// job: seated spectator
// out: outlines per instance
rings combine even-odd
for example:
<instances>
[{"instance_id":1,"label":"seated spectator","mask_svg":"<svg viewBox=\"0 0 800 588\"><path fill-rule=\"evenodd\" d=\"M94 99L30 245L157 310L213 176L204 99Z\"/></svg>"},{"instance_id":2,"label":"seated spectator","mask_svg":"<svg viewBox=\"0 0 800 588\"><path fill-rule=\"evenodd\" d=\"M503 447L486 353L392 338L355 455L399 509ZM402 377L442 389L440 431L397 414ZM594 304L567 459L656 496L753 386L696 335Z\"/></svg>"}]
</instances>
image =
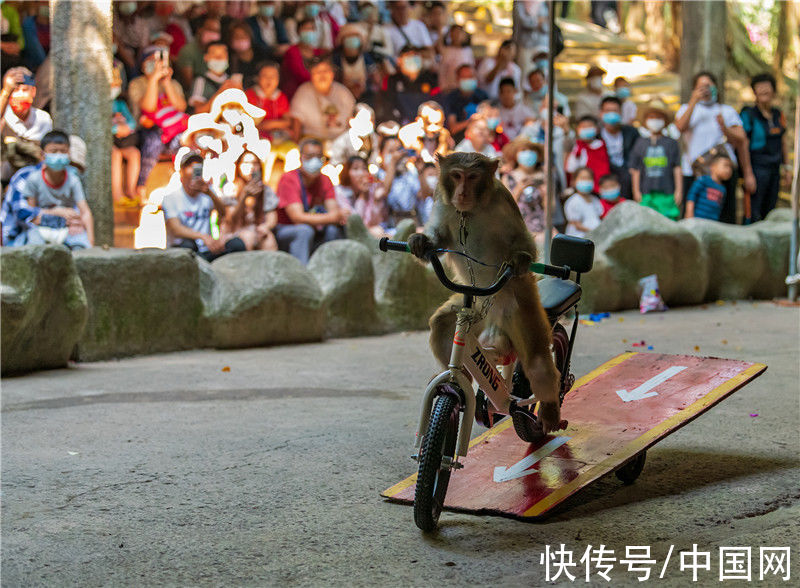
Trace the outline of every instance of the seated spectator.
<instances>
[{"instance_id":1,"label":"seated spectator","mask_svg":"<svg viewBox=\"0 0 800 588\"><path fill-rule=\"evenodd\" d=\"M729 180L733 173L733 163L727 155L719 154L712 159L710 165L710 174L697 178L692 184L686 198L686 207L685 218L693 218L693 217L719 221L721 216L726 195L725 182Z\"/></svg>"},{"instance_id":2,"label":"seated spectator","mask_svg":"<svg viewBox=\"0 0 800 588\"><path fill-rule=\"evenodd\" d=\"M3 79L2 89L0 93L0 135L2 139L2 153L3 157L2 174L3 179L8 179L20 168L37 163L41 157L39 142L52 128L52 119L48 113L32 106L36 93L36 83L29 70L20 67L9 69Z\"/></svg>"},{"instance_id":3,"label":"seated spectator","mask_svg":"<svg viewBox=\"0 0 800 588\"><path fill-rule=\"evenodd\" d=\"M140 133L141 166L137 186L139 198L143 198L145 183L163 151L174 155L180 146L180 137L188 125L188 117L185 113L186 103L181 86L172 76L172 70L163 58L162 49L151 47L144 51L143 75L131 81L128 90L129 100L135 117L140 114L139 122L143 128Z\"/></svg>"},{"instance_id":4,"label":"seated spectator","mask_svg":"<svg viewBox=\"0 0 800 588\"><path fill-rule=\"evenodd\" d=\"M331 63L326 59L321 59L311 65L311 80L300 86L291 101L290 110L293 117L300 121L303 134L330 141L345 131L356 102L353 96L347 88L334 80L334 71Z\"/></svg>"},{"instance_id":5,"label":"seated spectator","mask_svg":"<svg viewBox=\"0 0 800 588\"><path fill-rule=\"evenodd\" d=\"M291 100L299 87L310 80L310 64L326 52L320 48L319 32L318 34L313 20L307 19L299 22L298 29L299 41L287 50L282 62L281 77L281 88L287 96Z\"/></svg>"},{"instance_id":6,"label":"seated spectator","mask_svg":"<svg viewBox=\"0 0 800 588\"><path fill-rule=\"evenodd\" d=\"M565 171L569 174L573 174L580 168L588 167L592 172L596 182L593 188L596 192L599 188L599 178L611 172L609 159L605 144L602 139L597 138L597 118L587 115L579 119L576 130L577 136L574 146L566 160Z\"/></svg>"},{"instance_id":7,"label":"seated spectator","mask_svg":"<svg viewBox=\"0 0 800 588\"><path fill-rule=\"evenodd\" d=\"M349 129L332 141L328 148L331 165L338 165L343 164L354 156L358 156L371 163L377 163L379 156L379 138L375 131L375 114L371 107L365 104L361 103L355 106L353 115L348 122Z\"/></svg>"},{"instance_id":8,"label":"seated spectator","mask_svg":"<svg viewBox=\"0 0 800 588\"><path fill-rule=\"evenodd\" d=\"M358 13L360 17L360 22L365 26L367 34L367 43L368 49L374 56L377 62L382 63L393 58L397 48L393 46L390 35L380 22L380 14L376 0L362 0L358 5Z\"/></svg>"},{"instance_id":9,"label":"seated spectator","mask_svg":"<svg viewBox=\"0 0 800 588\"><path fill-rule=\"evenodd\" d=\"M478 68L477 73L481 88L493 99L498 99L500 91L500 85L503 80L510 78L515 89L521 87L522 75L520 67L515 63L516 53L516 45L509 39L502 42L495 57L487 57L482 60Z\"/></svg>"},{"instance_id":10,"label":"seated spectator","mask_svg":"<svg viewBox=\"0 0 800 588\"><path fill-rule=\"evenodd\" d=\"M636 121L638 109L636 105L631 99L631 90L630 83L622 76L615 78L614 83L615 96L621 101L621 116L622 124L629 125Z\"/></svg>"},{"instance_id":11,"label":"seated spectator","mask_svg":"<svg viewBox=\"0 0 800 588\"><path fill-rule=\"evenodd\" d=\"M235 177L232 182L236 187L236 200L234 206L229 206L222 224L223 240L228 240L237 237L243 242L247 250L263 250L276 251L278 247L273 233L278 219L277 213L278 199L274 191L264 182L262 162L254 153L247 151L240 157L236 167Z\"/></svg>"},{"instance_id":12,"label":"seated spectator","mask_svg":"<svg viewBox=\"0 0 800 588\"><path fill-rule=\"evenodd\" d=\"M291 116L289 101L287 97L279 88L280 77L278 64L274 62L265 62L260 66L255 85L246 91L246 95L249 102L265 111L265 116L258 125L259 133L262 138L266 138L275 144L280 144L290 140L296 141L300 132L300 123Z\"/></svg>"},{"instance_id":13,"label":"seated spectator","mask_svg":"<svg viewBox=\"0 0 800 588\"><path fill-rule=\"evenodd\" d=\"M242 87L248 88L254 84L259 71L258 67L268 54L256 50L253 44L252 32L249 26L243 22L233 23L229 31L230 39L230 74L241 76Z\"/></svg>"},{"instance_id":14,"label":"seated spectator","mask_svg":"<svg viewBox=\"0 0 800 588\"><path fill-rule=\"evenodd\" d=\"M306 264L314 250L323 243L344 237L343 226L346 222L348 213L338 207L332 182L328 177L320 173L324 163L322 145L319 140L312 138L301 140L300 147L301 165L299 169L287 172L280 179L277 191L279 201L278 210L278 223L275 233L279 248L290 253Z\"/></svg>"},{"instance_id":15,"label":"seated spectator","mask_svg":"<svg viewBox=\"0 0 800 588\"><path fill-rule=\"evenodd\" d=\"M465 137L461 142L457 144L454 150L455 152L476 153L480 153L489 157L497 157L500 153L492 146L490 133L486 119L478 116L474 116L470 120L465 133Z\"/></svg>"},{"instance_id":16,"label":"seated spectator","mask_svg":"<svg viewBox=\"0 0 800 588\"><path fill-rule=\"evenodd\" d=\"M599 226L603 212L603 207L599 199L594 195L593 190L596 183L594 173L588 167L583 167L576 170L574 176L574 193L565 201L564 211L567 222L565 234L580 237L584 237L590 232Z\"/></svg>"},{"instance_id":17,"label":"seated spectator","mask_svg":"<svg viewBox=\"0 0 800 588\"><path fill-rule=\"evenodd\" d=\"M42 215L39 208L30 206L23 192L27 179L31 174L40 173L43 163L24 167L17 171L11 178L5 193L0 210L0 226L2 230L2 247L27 245L27 232L29 228L29 222L41 215L40 222L50 227L53 223L61 223L65 221L63 216L47 215ZM75 218L77 214L73 209L65 209L61 212Z\"/></svg>"},{"instance_id":18,"label":"seated spectator","mask_svg":"<svg viewBox=\"0 0 800 588\"><path fill-rule=\"evenodd\" d=\"M406 124L415 118L420 105L428 100L432 94L438 93L438 79L436 74L428 69L423 69L423 61L418 49L412 46L404 46L400 52L398 59L398 71L388 78L387 91L383 96L382 101L384 114L380 117L390 120L395 120L402 124Z\"/></svg>"},{"instance_id":19,"label":"seated spectator","mask_svg":"<svg viewBox=\"0 0 800 588\"><path fill-rule=\"evenodd\" d=\"M162 207L164 214L168 236L172 247L178 247L190 249L207 261L211 261L223 255L238 251L243 251L247 248L241 238L235 237L226 240L214 238L211 233L211 210L216 210L220 218L225 218L226 209L224 204L209 187L202 177L203 159L198 153L188 153L180 163L180 187L164 196Z\"/></svg>"},{"instance_id":20,"label":"seated spectator","mask_svg":"<svg viewBox=\"0 0 800 588\"><path fill-rule=\"evenodd\" d=\"M683 191L683 178L681 168L680 146L677 141L664 133L669 122L669 111L662 101L652 101L645 110L643 123L648 136L640 136L634 145L628 162L632 181L633 198L643 205L653 209L673 220L679 220Z\"/></svg>"},{"instance_id":21,"label":"seated spectator","mask_svg":"<svg viewBox=\"0 0 800 588\"><path fill-rule=\"evenodd\" d=\"M526 93L525 104L536 113L540 113L544 104L546 104L548 88L544 69L537 68L530 71L527 78L528 85ZM556 106L560 113L569 118L571 115L568 98L555 87Z\"/></svg>"},{"instance_id":22,"label":"seated spectator","mask_svg":"<svg viewBox=\"0 0 800 588\"><path fill-rule=\"evenodd\" d=\"M30 219L31 225L27 233L27 244L40 244L51 243L62 244L70 249L92 248L94 241L94 229L92 213L85 199L83 188L77 174L67 171L70 164L70 141L68 136L60 131L55 130L46 134L40 141L45 160L39 170L28 175L20 189L23 197L27 199L29 207L38 207L41 211L41 215ZM57 222L47 222L42 215L48 215L49 219Z\"/></svg>"},{"instance_id":23,"label":"seated spectator","mask_svg":"<svg viewBox=\"0 0 800 588\"><path fill-rule=\"evenodd\" d=\"M345 86L353 95L357 101L372 101L378 89L380 81L377 66L371 54L366 51L367 36L364 30L358 23L348 23L340 29L337 39L336 48L333 54L333 62L337 72L337 80Z\"/></svg>"},{"instance_id":24,"label":"seated spectator","mask_svg":"<svg viewBox=\"0 0 800 588\"><path fill-rule=\"evenodd\" d=\"M613 207L625 200L621 195L621 185L618 178L615 174L611 173L600 178L599 185L599 189L600 201L603 208L603 213L601 218L604 218Z\"/></svg>"},{"instance_id":25,"label":"seated spectator","mask_svg":"<svg viewBox=\"0 0 800 588\"><path fill-rule=\"evenodd\" d=\"M111 129L113 136L111 159L112 198L115 203L131 205L136 203L137 189L137 183L140 171L141 155L138 147L139 143L139 134L137 130L137 124L130 110L125 96L122 92L121 68L113 68L112 73L111 89L112 107L112 124ZM123 162L126 169L126 180L123 187Z\"/></svg>"},{"instance_id":26,"label":"seated spectator","mask_svg":"<svg viewBox=\"0 0 800 588\"><path fill-rule=\"evenodd\" d=\"M340 174L339 184L335 188L336 199L339 206L348 213L359 215L367 228L374 237L380 238L386 235L383 227L388 219L388 211L385 199L385 191L379 189L379 184L374 181L368 170L367 160L357 154L349 158L345 163Z\"/></svg>"},{"instance_id":27,"label":"seated spectator","mask_svg":"<svg viewBox=\"0 0 800 588\"><path fill-rule=\"evenodd\" d=\"M22 53L25 48L25 42L21 22L20 15L15 3L3 2L0 6L2 23L3 27L2 32L2 39L0 42L0 59L3 69L8 68L15 68L23 65Z\"/></svg>"},{"instance_id":28,"label":"seated spectator","mask_svg":"<svg viewBox=\"0 0 800 588\"><path fill-rule=\"evenodd\" d=\"M523 126L530 121L534 121L538 115L518 99L517 86L512 78L506 77L499 82L499 97L498 114L503 131L509 140L514 140L519 134Z\"/></svg>"},{"instance_id":29,"label":"seated spectator","mask_svg":"<svg viewBox=\"0 0 800 588\"><path fill-rule=\"evenodd\" d=\"M545 197L546 193L545 178L542 168L544 157L544 151L541 145L533 143L523 138L507 145L503 151L504 157L512 169L502 175L501 180L511 193L519 208L526 226L536 239L538 245L543 239L546 226L545 211Z\"/></svg>"},{"instance_id":30,"label":"seated spectator","mask_svg":"<svg viewBox=\"0 0 800 588\"><path fill-rule=\"evenodd\" d=\"M221 28L219 16L208 16L203 18L201 26L192 40L186 43L178 53L176 64L184 89L189 90L194 80L208 71L204 58L204 48L210 44L221 40Z\"/></svg>"},{"instance_id":31,"label":"seated spectator","mask_svg":"<svg viewBox=\"0 0 800 588\"><path fill-rule=\"evenodd\" d=\"M612 172L619 178L622 188L622 197L628 199L632 198L631 181L627 165L633 146L640 137L638 130L634 127L621 122L621 102L616 96L605 96L601 102L601 114L602 126L600 132L600 136L605 143Z\"/></svg>"},{"instance_id":32,"label":"seated spectator","mask_svg":"<svg viewBox=\"0 0 800 588\"><path fill-rule=\"evenodd\" d=\"M495 102L485 101L478 106L476 116L483 118L486 122L488 127L491 146L499 153L510 140L501 124L499 110Z\"/></svg>"},{"instance_id":33,"label":"seated spectator","mask_svg":"<svg viewBox=\"0 0 800 588\"><path fill-rule=\"evenodd\" d=\"M397 137L390 136L384 138L381 145L381 167L378 171L377 176L386 195L389 217L388 223L385 227L387 233L391 235L400 221L409 218L413 219L419 224L418 206L423 203L419 200L421 193L421 188L419 175L414 164L415 152L408 149L404 149L401 142Z\"/></svg>"},{"instance_id":34,"label":"seated spectator","mask_svg":"<svg viewBox=\"0 0 800 588\"><path fill-rule=\"evenodd\" d=\"M586 116L598 117L600 112L600 105L603 95L603 76L608 72L593 64L589 69L586 76L586 89L576 97L574 114L577 119Z\"/></svg>"},{"instance_id":35,"label":"seated spectator","mask_svg":"<svg viewBox=\"0 0 800 588\"><path fill-rule=\"evenodd\" d=\"M470 36L461 25L452 25L449 30L439 48L441 59L439 66L439 86L442 92L448 92L457 88L458 84L457 72L459 67L465 64L475 67L475 58L470 42Z\"/></svg>"},{"instance_id":36,"label":"seated spectator","mask_svg":"<svg viewBox=\"0 0 800 588\"><path fill-rule=\"evenodd\" d=\"M313 30L316 34L318 41L317 46L325 52L329 52L334 48L334 44L339 28L339 24L323 2L317 2L313 0L298 4L297 12L294 18L288 18L284 21L290 38L295 40L301 36L300 30L304 21L312 22ZM333 8L338 3L330 3Z\"/></svg>"},{"instance_id":37,"label":"seated spectator","mask_svg":"<svg viewBox=\"0 0 800 588\"><path fill-rule=\"evenodd\" d=\"M282 57L290 47L290 39L280 15L281 2L274 0L258 1L257 14L247 17L246 22L251 28L254 43L256 50L276 60Z\"/></svg>"},{"instance_id":38,"label":"seated spectator","mask_svg":"<svg viewBox=\"0 0 800 588\"><path fill-rule=\"evenodd\" d=\"M390 21L385 27L393 46L396 50L409 45L419 47L426 58L433 59L433 42L426 27L421 21L411 18L411 8L408 0L398 0L389 3Z\"/></svg>"},{"instance_id":39,"label":"seated spectator","mask_svg":"<svg viewBox=\"0 0 800 588\"><path fill-rule=\"evenodd\" d=\"M448 23L448 17L447 8L444 2L440 1L431 1L425 3L424 7L425 13L423 18L432 42L436 46L440 44L440 39L441 41L449 30Z\"/></svg>"},{"instance_id":40,"label":"seated spectator","mask_svg":"<svg viewBox=\"0 0 800 588\"><path fill-rule=\"evenodd\" d=\"M212 104L217 95L229 88L242 88L242 74L235 74L234 78L228 75L229 63L227 46L220 41L210 43L205 49L204 56L207 71L194 80L191 96L188 101L195 113L209 112Z\"/></svg>"},{"instance_id":41,"label":"seated spectator","mask_svg":"<svg viewBox=\"0 0 800 588\"><path fill-rule=\"evenodd\" d=\"M456 141L463 139L465 130L471 117L477 110L478 105L489 97L483 90L478 88L478 82L475 76L474 67L465 64L457 69L459 87L444 95L443 105L447 118L447 126Z\"/></svg>"}]
</instances>

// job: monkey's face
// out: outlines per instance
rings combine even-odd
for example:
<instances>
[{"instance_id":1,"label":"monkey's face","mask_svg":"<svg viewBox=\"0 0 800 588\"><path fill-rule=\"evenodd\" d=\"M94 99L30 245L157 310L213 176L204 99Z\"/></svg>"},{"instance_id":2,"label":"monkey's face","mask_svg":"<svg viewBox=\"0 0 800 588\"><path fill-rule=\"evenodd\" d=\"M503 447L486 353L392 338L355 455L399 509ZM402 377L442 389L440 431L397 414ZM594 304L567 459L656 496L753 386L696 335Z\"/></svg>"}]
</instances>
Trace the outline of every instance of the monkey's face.
<instances>
[{"instance_id":1,"label":"monkey's face","mask_svg":"<svg viewBox=\"0 0 800 588\"><path fill-rule=\"evenodd\" d=\"M447 204L451 204L460 212L468 212L473 211L482 205L484 199L492 197L490 193L498 163L497 161L476 153L455 153L448 156L439 158L440 170L440 184L443 188L442 197Z\"/></svg>"}]
</instances>

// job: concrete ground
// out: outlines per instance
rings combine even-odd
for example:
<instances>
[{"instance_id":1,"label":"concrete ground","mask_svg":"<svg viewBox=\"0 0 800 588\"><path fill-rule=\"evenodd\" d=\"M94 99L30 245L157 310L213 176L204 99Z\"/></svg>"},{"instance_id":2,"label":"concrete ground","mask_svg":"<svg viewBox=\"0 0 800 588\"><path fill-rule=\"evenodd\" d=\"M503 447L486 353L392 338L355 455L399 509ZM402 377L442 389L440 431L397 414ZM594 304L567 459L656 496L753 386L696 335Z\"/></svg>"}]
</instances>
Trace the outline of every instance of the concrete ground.
<instances>
[{"instance_id":1,"label":"concrete ground","mask_svg":"<svg viewBox=\"0 0 800 588\"><path fill-rule=\"evenodd\" d=\"M660 314L616 313L598 326L580 326L573 371L580 376L643 339L658 352L730 357L769 364L768 372L650 450L644 472L633 486L623 486L612 474L582 491L551 519L538 523L444 512L438 536L422 536L414 526L411 507L383 502L378 493L415 471L410 454L420 394L435 368L422 332L303 345L233 351L197 351L82 365L2 381L2 582L3 586L56 585L461 585L465 584L544 585L546 578L540 555L565 543L577 566L569 570L583 584L582 556L587 547L603 544L622 560L626 545L650 545L655 562L652 574L657 577L672 544L675 549L660 585L685 586L692 573L680 570L678 552L692 547L711 552L711 570L698 572L699 584L718 584L720 546L751 546L754 580L759 576L759 547L792 546L791 584L798 581L800 436L799 431L800 310L766 303L743 302L673 310ZM619 563L609 573L615 585L637 585L636 575ZM762 585L784 584L771 575Z\"/></svg>"}]
</instances>

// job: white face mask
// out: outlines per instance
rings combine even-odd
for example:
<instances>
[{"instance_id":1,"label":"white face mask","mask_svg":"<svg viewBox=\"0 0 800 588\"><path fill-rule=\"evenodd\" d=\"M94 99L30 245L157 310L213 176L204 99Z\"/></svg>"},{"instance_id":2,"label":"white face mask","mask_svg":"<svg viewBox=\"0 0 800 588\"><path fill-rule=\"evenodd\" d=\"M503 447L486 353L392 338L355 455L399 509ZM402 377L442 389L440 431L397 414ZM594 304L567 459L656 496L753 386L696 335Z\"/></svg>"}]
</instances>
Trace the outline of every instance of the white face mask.
<instances>
[{"instance_id":1,"label":"white face mask","mask_svg":"<svg viewBox=\"0 0 800 588\"><path fill-rule=\"evenodd\" d=\"M588 87L594 90L598 90L602 88L602 78L600 77L594 76L596 77L593 77L588 80Z\"/></svg>"},{"instance_id":2,"label":"white face mask","mask_svg":"<svg viewBox=\"0 0 800 588\"><path fill-rule=\"evenodd\" d=\"M431 191L434 191L436 187L438 184L438 177L436 176L426 176L425 181Z\"/></svg>"},{"instance_id":3,"label":"white face mask","mask_svg":"<svg viewBox=\"0 0 800 588\"><path fill-rule=\"evenodd\" d=\"M645 125L651 132L655 133L659 133L663 129L665 125L665 121L661 118L655 119L657 118L650 118L645 121Z\"/></svg>"}]
</instances>

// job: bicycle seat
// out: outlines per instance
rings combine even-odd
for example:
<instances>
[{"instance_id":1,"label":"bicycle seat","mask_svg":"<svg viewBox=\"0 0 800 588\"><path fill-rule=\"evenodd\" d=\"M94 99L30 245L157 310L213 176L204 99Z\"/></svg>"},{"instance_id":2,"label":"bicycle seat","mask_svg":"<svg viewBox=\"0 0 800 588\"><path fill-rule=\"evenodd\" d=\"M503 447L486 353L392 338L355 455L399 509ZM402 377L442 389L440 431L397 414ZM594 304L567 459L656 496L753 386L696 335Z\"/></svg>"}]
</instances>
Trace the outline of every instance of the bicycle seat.
<instances>
[{"instance_id":1,"label":"bicycle seat","mask_svg":"<svg viewBox=\"0 0 800 588\"><path fill-rule=\"evenodd\" d=\"M538 286L541 302L551 322L555 320L576 303L580 298L582 291L580 285L571 280L564 280L557 278L548 277L543 279L538 282Z\"/></svg>"}]
</instances>

